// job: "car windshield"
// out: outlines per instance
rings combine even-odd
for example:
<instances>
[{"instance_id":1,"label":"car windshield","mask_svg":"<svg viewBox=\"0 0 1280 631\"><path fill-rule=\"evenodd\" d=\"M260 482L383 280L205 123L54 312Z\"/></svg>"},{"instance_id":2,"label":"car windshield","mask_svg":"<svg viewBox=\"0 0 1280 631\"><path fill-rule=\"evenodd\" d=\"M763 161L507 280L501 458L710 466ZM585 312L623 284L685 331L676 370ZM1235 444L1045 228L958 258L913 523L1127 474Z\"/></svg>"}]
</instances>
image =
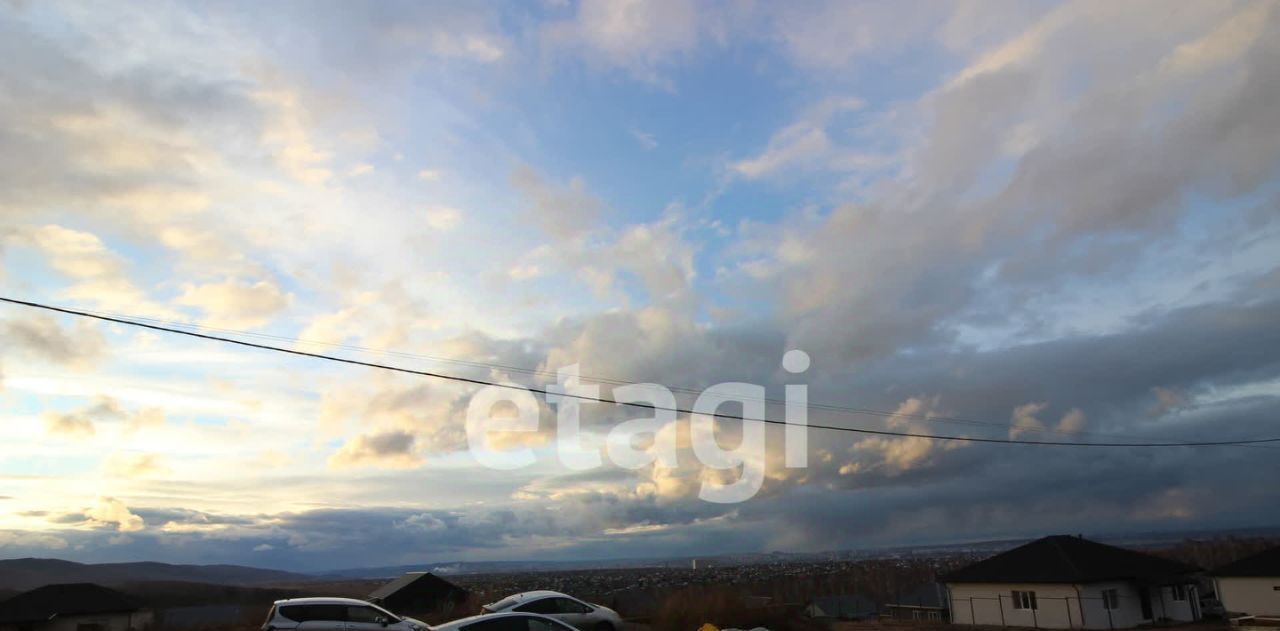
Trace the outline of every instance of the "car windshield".
<instances>
[{"instance_id":1,"label":"car windshield","mask_svg":"<svg viewBox=\"0 0 1280 631\"><path fill-rule=\"evenodd\" d=\"M385 616L391 623L399 622L403 619L401 617L385 609L375 605L369 605L374 609L381 613L380 614Z\"/></svg>"}]
</instances>

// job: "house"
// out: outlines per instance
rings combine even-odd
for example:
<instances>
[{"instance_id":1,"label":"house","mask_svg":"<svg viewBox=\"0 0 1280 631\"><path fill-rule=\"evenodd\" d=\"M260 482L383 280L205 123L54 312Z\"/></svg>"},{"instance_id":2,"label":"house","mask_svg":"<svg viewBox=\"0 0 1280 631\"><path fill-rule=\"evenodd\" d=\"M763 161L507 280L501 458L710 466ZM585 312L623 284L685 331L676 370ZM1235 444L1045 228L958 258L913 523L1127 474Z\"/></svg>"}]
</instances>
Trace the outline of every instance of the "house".
<instances>
[{"instance_id":1,"label":"house","mask_svg":"<svg viewBox=\"0 0 1280 631\"><path fill-rule=\"evenodd\" d=\"M150 627L153 621L153 612L143 608L130 597L118 591L90 583L46 585L14 596L0 604L0 631L121 631L142 630Z\"/></svg>"},{"instance_id":2,"label":"house","mask_svg":"<svg viewBox=\"0 0 1280 631\"><path fill-rule=\"evenodd\" d=\"M1217 568L1211 573L1220 602L1229 614L1240 614L1264 617L1280 617L1280 545Z\"/></svg>"},{"instance_id":3,"label":"house","mask_svg":"<svg viewBox=\"0 0 1280 631\"><path fill-rule=\"evenodd\" d=\"M409 572L377 589L367 597L368 601L381 606L395 613L407 614L448 613L456 606L464 601L468 594L466 590L429 572Z\"/></svg>"},{"instance_id":4,"label":"house","mask_svg":"<svg viewBox=\"0 0 1280 631\"><path fill-rule=\"evenodd\" d=\"M1157 621L1192 621L1200 619L1196 567L1150 555L1073 536L1060 535L1042 538L942 576L947 588L948 605L953 623L1064 629L1106 629L1127 628Z\"/></svg>"},{"instance_id":5,"label":"house","mask_svg":"<svg viewBox=\"0 0 1280 631\"><path fill-rule=\"evenodd\" d=\"M947 604L944 587L936 583L928 583L905 591L884 606L884 611L887 617L898 620L947 621Z\"/></svg>"},{"instance_id":6,"label":"house","mask_svg":"<svg viewBox=\"0 0 1280 631\"><path fill-rule=\"evenodd\" d=\"M813 599L804 609L804 614L810 618L830 620L860 620L877 618L878 613L875 601L863 595L842 595L821 597Z\"/></svg>"}]
</instances>

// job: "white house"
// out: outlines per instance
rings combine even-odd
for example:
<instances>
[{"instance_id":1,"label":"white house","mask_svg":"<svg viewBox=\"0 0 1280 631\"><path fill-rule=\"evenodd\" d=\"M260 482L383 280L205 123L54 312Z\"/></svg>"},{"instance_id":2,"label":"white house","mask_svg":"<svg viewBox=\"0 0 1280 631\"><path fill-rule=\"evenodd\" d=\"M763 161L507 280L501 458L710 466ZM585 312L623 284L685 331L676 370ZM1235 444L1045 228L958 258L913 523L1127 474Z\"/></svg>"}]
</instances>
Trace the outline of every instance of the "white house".
<instances>
[{"instance_id":1,"label":"white house","mask_svg":"<svg viewBox=\"0 0 1280 631\"><path fill-rule=\"evenodd\" d=\"M946 585L951 619L954 624L998 625L1058 629L1111 629L1128 628L1161 620L1190 622L1201 618L1195 576L1199 568L1138 552L1087 540L1080 537L1060 535L1042 538L940 577Z\"/></svg>"},{"instance_id":2,"label":"white house","mask_svg":"<svg viewBox=\"0 0 1280 631\"><path fill-rule=\"evenodd\" d=\"M118 591L90 583L46 585L14 596L0 604L0 631L139 631L151 627L154 617L150 610L144 609L126 595Z\"/></svg>"},{"instance_id":3,"label":"white house","mask_svg":"<svg viewBox=\"0 0 1280 631\"><path fill-rule=\"evenodd\" d=\"M1280 545L1218 568L1212 574L1219 599L1227 613L1280 618Z\"/></svg>"}]
</instances>

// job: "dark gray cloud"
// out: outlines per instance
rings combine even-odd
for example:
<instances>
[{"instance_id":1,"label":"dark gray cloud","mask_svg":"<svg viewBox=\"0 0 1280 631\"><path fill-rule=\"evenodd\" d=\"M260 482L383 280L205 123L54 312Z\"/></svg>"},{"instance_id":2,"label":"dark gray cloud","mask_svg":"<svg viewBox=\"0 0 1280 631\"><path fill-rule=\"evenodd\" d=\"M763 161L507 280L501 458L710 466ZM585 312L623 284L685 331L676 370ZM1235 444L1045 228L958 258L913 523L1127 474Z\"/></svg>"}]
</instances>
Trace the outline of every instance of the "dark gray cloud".
<instances>
[{"instance_id":1,"label":"dark gray cloud","mask_svg":"<svg viewBox=\"0 0 1280 631\"><path fill-rule=\"evenodd\" d=\"M84 322L78 322L64 328L63 323L49 315L38 314L30 316L0 320L0 346L9 356L19 356L66 365L86 364L97 360L104 355L105 344L99 329Z\"/></svg>"}]
</instances>

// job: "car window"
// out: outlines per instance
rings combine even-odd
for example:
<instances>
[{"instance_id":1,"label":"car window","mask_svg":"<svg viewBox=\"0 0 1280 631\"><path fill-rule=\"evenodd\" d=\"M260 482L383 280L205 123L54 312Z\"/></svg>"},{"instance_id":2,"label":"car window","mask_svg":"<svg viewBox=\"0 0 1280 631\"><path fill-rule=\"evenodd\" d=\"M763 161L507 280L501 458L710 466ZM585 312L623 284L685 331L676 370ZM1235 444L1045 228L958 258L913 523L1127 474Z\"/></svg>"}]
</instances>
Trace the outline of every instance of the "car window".
<instances>
[{"instance_id":1,"label":"car window","mask_svg":"<svg viewBox=\"0 0 1280 631\"><path fill-rule=\"evenodd\" d=\"M563 600L556 598L542 598L542 599L531 601L514 609L514 611L525 613L552 614L562 613L559 603L556 601Z\"/></svg>"},{"instance_id":2,"label":"car window","mask_svg":"<svg viewBox=\"0 0 1280 631\"><path fill-rule=\"evenodd\" d=\"M525 619L527 625L524 631L572 631L573 628L561 622L551 619L537 618L530 616Z\"/></svg>"},{"instance_id":3,"label":"car window","mask_svg":"<svg viewBox=\"0 0 1280 631\"><path fill-rule=\"evenodd\" d=\"M346 606L340 605L309 605L305 607L306 611L306 619L310 621L344 621L346 618Z\"/></svg>"},{"instance_id":4,"label":"car window","mask_svg":"<svg viewBox=\"0 0 1280 631\"><path fill-rule=\"evenodd\" d=\"M279 608L279 616L292 621L298 622L302 622L306 620L304 606L284 606Z\"/></svg>"},{"instance_id":5,"label":"car window","mask_svg":"<svg viewBox=\"0 0 1280 631\"><path fill-rule=\"evenodd\" d=\"M378 610L367 606L348 606L346 612L346 621L360 623L377 623L384 620L390 621L385 614Z\"/></svg>"},{"instance_id":6,"label":"car window","mask_svg":"<svg viewBox=\"0 0 1280 631\"><path fill-rule=\"evenodd\" d=\"M587 613L592 610L581 603L569 598L556 598L556 603L559 613L570 614L578 614Z\"/></svg>"},{"instance_id":7,"label":"car window","mask_svg":"<svg viewBox=\"0 0 1280 631\"><path fill-rule=\"evenodd\" d=\"M519 601L515 598L509 597L487 606L491 611L502 611L511 607Z\"/></svg>"},{"instance_id":8,"label":"car window","mask_svg":"<svg viewBox=\"0 0 1280 631\"><path fill-rule=\"evenodd\" d=\"M505 616L494 618L483 618L478 621L465 626L461 627L460 631L528 631L527 620L531 617L521 616Z\"/></svg>"}]
</instances>

